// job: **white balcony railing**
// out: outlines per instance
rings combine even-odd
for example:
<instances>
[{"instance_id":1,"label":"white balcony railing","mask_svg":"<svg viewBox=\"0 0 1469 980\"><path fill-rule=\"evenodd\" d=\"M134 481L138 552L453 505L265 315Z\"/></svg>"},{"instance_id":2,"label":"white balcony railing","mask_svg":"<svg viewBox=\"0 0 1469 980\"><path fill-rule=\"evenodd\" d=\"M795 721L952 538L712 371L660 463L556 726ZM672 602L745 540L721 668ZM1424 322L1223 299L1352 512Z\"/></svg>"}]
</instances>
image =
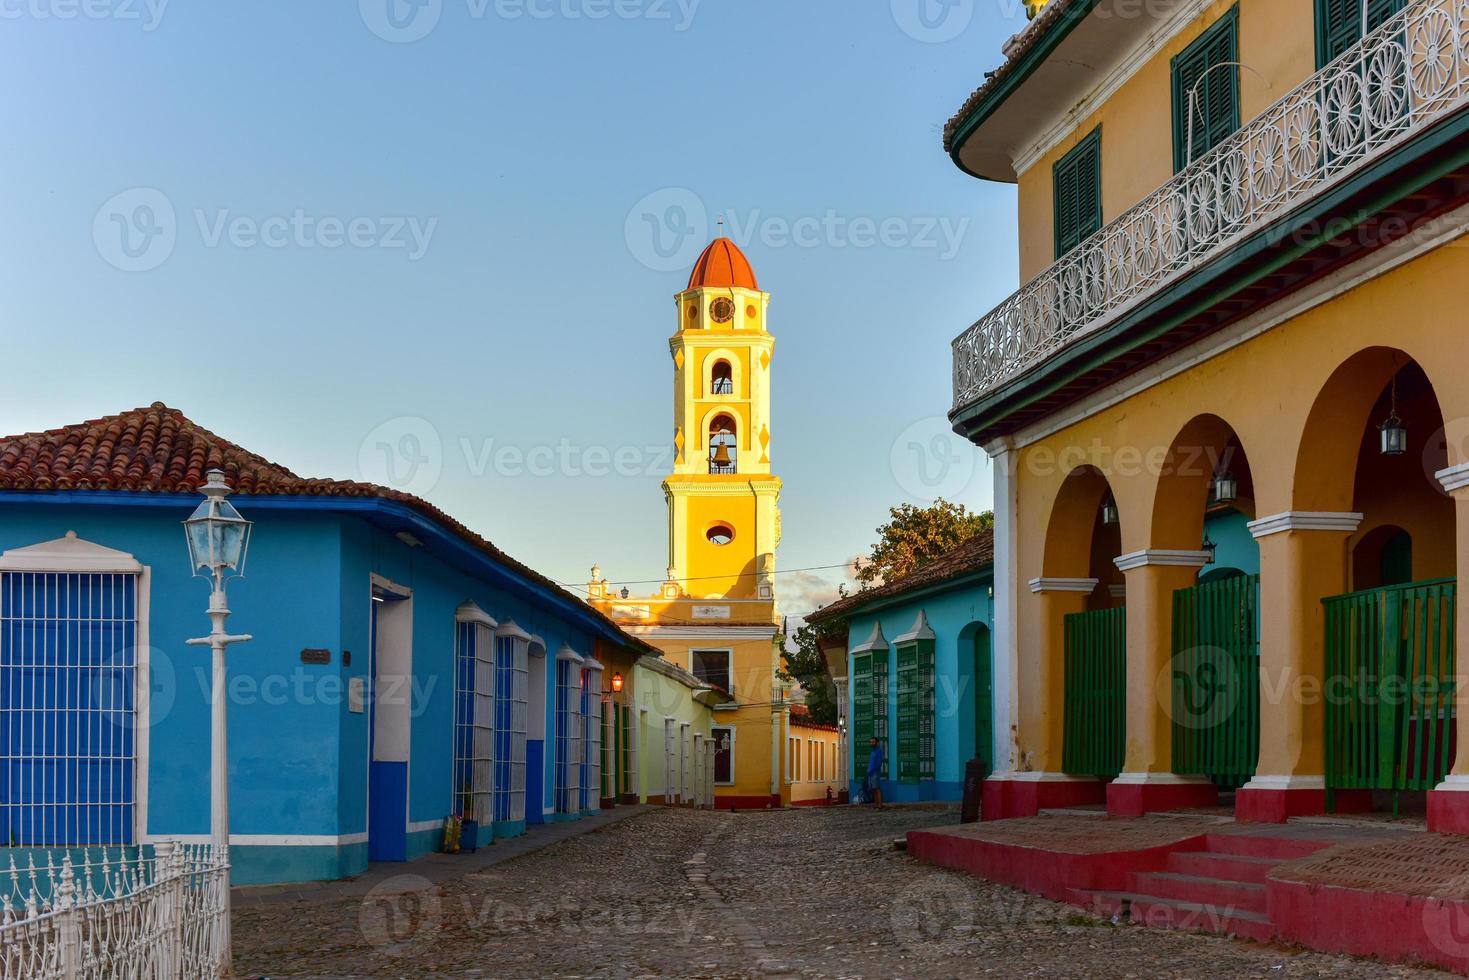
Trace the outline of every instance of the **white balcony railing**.
<instances>
[{"instance_id":1,"label":"white balcony railing","mask_svg":"<svg viewBox=\"0 0 1469 980\"><path fill-rule=\"evenodd\" d=\"M955 408L965 406L1117 316L1253 232L1461 108L1469 95L1469 0L1417 0L1124 214L1113 220L952 341Z\"/></svg>"}]
</instances>

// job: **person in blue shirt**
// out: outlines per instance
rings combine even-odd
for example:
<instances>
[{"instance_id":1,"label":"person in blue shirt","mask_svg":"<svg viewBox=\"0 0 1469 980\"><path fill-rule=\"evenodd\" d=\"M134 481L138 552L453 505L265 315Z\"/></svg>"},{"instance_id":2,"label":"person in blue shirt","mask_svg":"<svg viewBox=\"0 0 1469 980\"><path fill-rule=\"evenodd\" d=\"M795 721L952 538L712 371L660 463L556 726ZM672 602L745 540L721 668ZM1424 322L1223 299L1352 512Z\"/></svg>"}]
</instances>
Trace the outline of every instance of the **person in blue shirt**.
<instances>
[{"instance_id":1,"label":"person in blue shirt","mask_svg":"<svg viewBox=\"0 0 1469 980\"><path fill-rule=\"evenodd\" d=\"M864 787L870 800L877 809L882 809L882 795L880 781L883 763L883 753L879 740L874 736L870 741L870 751L869 760Z\"/></svg>"}]
</instances>

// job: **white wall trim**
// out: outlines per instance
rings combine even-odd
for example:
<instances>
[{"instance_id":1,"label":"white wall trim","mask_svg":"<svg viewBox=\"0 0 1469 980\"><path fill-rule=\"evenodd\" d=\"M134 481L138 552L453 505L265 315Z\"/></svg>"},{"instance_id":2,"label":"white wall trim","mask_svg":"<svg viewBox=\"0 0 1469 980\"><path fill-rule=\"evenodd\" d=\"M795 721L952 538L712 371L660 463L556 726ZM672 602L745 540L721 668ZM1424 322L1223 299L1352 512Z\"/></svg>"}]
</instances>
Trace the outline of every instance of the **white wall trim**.
<instances>
[{"instance_id":1,"label":"white wall trim","mask_svg":"<svg viewBox=\"0 0 1469 980\"><path fill-rule=\"evenodd\" d=\"M265 835L231 834L229 840L231 846L341 846L368 843L368 833L364 832L343 835ZM140 838L141 843L156 843L162 841L173 841L185 844L208 844L213 839L208 835L150 834Z\"/></svg>"},{"instance_id":2,"label":"white wall trim","mask_svg":"<svg viewBox=\"0 0 1469 980\"><path fill-rule=\"evenodd\" d=\"M1024 174L1110 99L1148 63L1170 43L1187 25L1202 15L1215 0L1188 0L1177 6L1171 14L1140 43L1133 48L1097 85L1090 94L1068 109L1044 129L1039 137L1014 157L1014 167L1017 177Z\"/></svg>"},{"instance_id":3,"label":"white wall trim","mask_svg":"<svg viewBox=\"0 0 1469 980\"><path fill-rule=\"evenodd\" d=\"M1038 771L1024 771L998 774L998 777L1017 782L1078 783L1095 783L1100 781L1097 777L1085 776L1078 776L1062 773Z\"/></svg>"},{"instance_id":4,"label":"white wall trim","mask_svg":"<svg viewBox=\"0 0 1469 980\"><path fill-rule=\"evenodd\" d=\"M929 625L925 612L921 608L911 629L892 640L894 644L912 643L921 640L936 640L936 635Z\"/></svg>"},{"instance_id":5,"label":"white wall trim","mask_svg":"<svg viewBox=\"0 0 1469 980\"><path fill-rule=\"evenodd\" d=\"M686 640L695 641L755 639L774 639L780 631L776 625L735 627L711 625L706 627L694 626L667 626L618 623L624 631L640 638L652 638L668 640Z\"/></svg>"},{"instance_id":6,"label":"white wall trim","mask_svg":"<svg viewBox=\"0 0 1469 980\"><path fill-rule=\"evenodd\" d=\"M376 573L371 573L371 585L403 598L412 597L413 591L411 587L400 585L385 577Z\"/></svg>"},{"instance_id":7,"label":"white wall trim","mask_svg":"<svg viewBox=\"0 0 1469 980\"><path fill-rule=\"evenodd\" d=\"M1363 513L1347 512L1290 511L1261 518L1247 523L1247 527L1254 538L1258 539L1282 532L1299 530L1312 531L1334 531L1351 533L1356 531L1363 519Z\"/></svg>"},{"instance_id":8,"label":"white wall trim","mask_svg":"<svg viewBox=\"0 0 1469 980\"><path fill-rule=\"evenodd\" d=\"M1017 448L1027 447L1207 361L1321 305L1326 304L1366 282L1383 275L1469 232L1469 204L1424 224L1411 233L1234 324L1157 360L1148 371L1140 372L1105 387L1057 413L1017 431L1012 437Z\"/></svg>"},{"instance_id":9,"label":"white wall trim","mask_svg":"<svg viewBox=\"0 0 1469 980\"><path fill-rule=\"evenodd\" d=\"M1122 555L1114 560L1115 565L1124 572L1145 566L1188 567L1202 568L1209 564L1211 555L1209 551L1194 550L1148 549Z\"/></svg>"},{"instance_id":10,"label":"white wall trim","mask_svg":"<svg viewBox=\"0 0 1469 980\"><path fill-rule=\"evenodd\" d=\"M889 647L889 643L882 632L880 623L875 623L872 631L867 640L851 649L850 653L855 655L880 650L886 652Z\"/></svg>"},{"instance_id":11,"label":"white wall trim","mask_svg":"<svg viewBox=\"0 0 1469 980\"><path fill-rule=\"evenodd\" d=\"M527 641L528 642L532 640L532 636L523 629L512 619L508 619L497 626L496 631L497 636L502 637L511 637Z\"/></svg>"},{"instance_id":12,"label":"white wall trim","mask_svg":"<svg viewBox=\"0 0 1469 980\"><path fill-rule=\"evenodd\" d=\"M994 758L992 768L996 771L1009 771L1015 767L1018 708L1018 646L1016 635L1019 596L1018 567L1018 482L1014 474L1016 454L1012 440L1000 439L985 448L992 461L994 526L993 597L991 604L991 672L994 716L991 741Z\"/></svg>"},{"instance_id":13,"label":"white wall trim","mask_svg":"<svg viewBox=\"0 0 1469 980\"><path fill-rule=\"evenodd\" d=\"M498 630L498 622L475 603L471 601L467 601L459 606L456 610L456 623L477 623L488 627L493 630Z\"/></svg>"},{"instance_id":14,"label":"white wall trim","mask_svg":"<svg viewBox=\"0 0 1469 980\"><path fill-rule=\"evenodd\" d=\"M1123 583L1114 583L1108 586L1109 595L1114 598L1125 598L1127 590L1125 582Z\"/></svg>"},{"instance_id":15,"label":"white wall trim","mask_svg":"<svg viewBox=\"0 0 1469 980\"><path fill-rule=\"evenodd\" d=\"M435 820L409 822L406 827L407 833L416 833L430 830L441 829L444 824L444 819L440 818Z\"/></svg>"},{"instance_id":16,"label":"white wall trim","mask_svg":"<svg viewBox=\"0 0 1469 980\"><path fill-rule=\"evenodd\" d=\"M63 572L89 574L136 574L141 572L143 567L133 555L79 538L74 530L68 530L64 537L32 545L7 550L0 555L0 572Z\"/></svg>"},{"instance_id":17,"label":"white wall trim","mask_svg":"<svg viewBox=\"0 0 1469 980\"><path fill-rule=\"evenodd\" d=\"M1099 583L1099 578L1038 577L1031 579L1028 584L1030 591L1035 594L1048 593L1068 593L1091 594Z\"/></svg>"},{"instance_id":18,"label":"white wall trim","mask_svg":"<svg viewBox=\"0 0 1469 980\"><path fill-rule=\"evenodd\" d=\"M1446 492L1452 493L1469 485L1469 463L1463 463L1437 471L1434 476L1440 483Z\"/></svg>"},{"instance_id":19,"label":"white wall trim","mask_svg":"<svg viewBox=\"0 0 1469 980\"><path fill-rule=\"evenodd\" d=\"M584 664L584 658L568 645L564 644L558 651L556 658L559 661L563 660L572 662L578 664Z\"/></svg>"},{"instance_id":20,"label":"white wall trim","mask_svg":"<svg viewBox=\"0 0 1469 980\"><path fill-rule=\"evenodd\" d=\"M1211 780L1205 776L1180 775L1172 773L1162 773L1152 772L1130 773L1124 772L1113 780L1113 785L1133 785L1142 786L1163 785L1167 786L1188 785L1200 785L1211 784Z\"/></svg>"},{"instance_id":21,"label":"white wall trim","mask_svg":"<svg viewBox=\"0 0 1469 980\"><path fill-rule=\"evenodd\" d=\"M1255 775L1242 787L1244 790L1265 791L1311 790L1317 791L1326 789L1324 776L1298 775L1281 776Z\"/></svg>"}]
</instances>

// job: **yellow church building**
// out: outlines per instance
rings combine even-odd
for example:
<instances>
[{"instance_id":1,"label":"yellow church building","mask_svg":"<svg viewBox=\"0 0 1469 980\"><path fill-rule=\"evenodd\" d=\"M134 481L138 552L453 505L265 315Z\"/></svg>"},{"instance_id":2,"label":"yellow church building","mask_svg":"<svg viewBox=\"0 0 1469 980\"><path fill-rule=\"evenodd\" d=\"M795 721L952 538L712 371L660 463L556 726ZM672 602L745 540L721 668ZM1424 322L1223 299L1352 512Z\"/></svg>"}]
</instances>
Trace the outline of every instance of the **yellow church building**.
<instances>
[{"instance_id":1,"label":"yellow church building","mask_svg":"<svg viewBox=\"0 0 1469 980\"><path fill-rule=\"evenodd\" d=\"M986 817L1032 814L1047 807L1102 801L1118 816L1232 799L1240 818L1273 822L1325 810L1423 807L1430 828L1469 834L1469 729L1457 709L1469 701L1469 678L1455 651L1469 624L1456 572L1469 558L1469 363L1465 283L1469 276L1469 0L1187 0L1157 5L1049 0L947 127L946 150L964 173L1017 186L1021 285L953 341L954 429L989 451L995 474L995 772L985 791Z\"/></svg>"},{"instance_id":2,"label":"yellow church building","mask_svg":"<svg viewBox=\"0 0 1469 980\"><path fill-rule=\"evenodd\" d=\"M699 256L685 289L676 296L677 328L669 343L674 379L674 466L662 486L668 509L668 565L666 579L653 595L634 595L593 569L588 600L633 634L661 650L666 661L732 696L732 702L717 707L709 735L716 748L713 771L716 805L725 808L761 808L787 805L824 795L825 787L808 778L817 751L808 742L835 743L837 733L814 730L799 723L792 732L790 685L780 679L782 639L776 592L776 555L780 540L780 479L772 473L771 372L775 341L768 329L769 293L762 291L750 262L733 241L719 237ZM670 706L640 705L654 716Z\"/></svg>"}]
</instances>

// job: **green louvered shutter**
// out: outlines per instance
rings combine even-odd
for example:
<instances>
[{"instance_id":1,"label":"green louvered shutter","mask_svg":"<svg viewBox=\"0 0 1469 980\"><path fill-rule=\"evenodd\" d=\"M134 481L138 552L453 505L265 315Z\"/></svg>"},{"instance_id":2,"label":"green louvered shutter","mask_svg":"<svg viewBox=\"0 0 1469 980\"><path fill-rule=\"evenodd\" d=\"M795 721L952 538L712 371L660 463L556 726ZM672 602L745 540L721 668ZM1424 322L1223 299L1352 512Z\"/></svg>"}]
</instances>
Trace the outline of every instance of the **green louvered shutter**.
<instances>
[{"instance_id":1,"label":"green louvered shutter","mask_svg":"<svg viewBox=\"0 0 1469 980\"><path fill-rule=\"evenodd\" d=\"M1060 258L1102 227L1100 129L1096 129L1054 166L1053 175L1055 217L1056 259Z\"/></svg>"},{"instance_id":2,"label":"green louvered shutter","mask_svg":"<svg viewBox=\"0 0 1469 980\"><path fill-rule=\"evenodd\" d=\"M1323 67L1361 39L1362 35L1362 0L1316 0L1316 36L1318 69ZM1406 0L1368 0L1368 30L1374 30L1405 7Z\"/></svg>"},{"instance_id":3,"label":"green louvered shutter","mask_svg":"<svg viewBox=\"0 0 1469 980\"><path fill-rule=\"evenodd\" d=\"M1189 129L1191 123L1193 136L1192 160L1197 160L1235 132L1240 126L1239 90L1239 68L1233 67L1210 71L1216 66L1238 61L1238 10L1236 6L1172 61L1173 78L1174 144L1176 170L1183 170L1189 163ZM1197 85L1197 100L1190 111L1190 95Z\"/></svg>"}]
</instances>

